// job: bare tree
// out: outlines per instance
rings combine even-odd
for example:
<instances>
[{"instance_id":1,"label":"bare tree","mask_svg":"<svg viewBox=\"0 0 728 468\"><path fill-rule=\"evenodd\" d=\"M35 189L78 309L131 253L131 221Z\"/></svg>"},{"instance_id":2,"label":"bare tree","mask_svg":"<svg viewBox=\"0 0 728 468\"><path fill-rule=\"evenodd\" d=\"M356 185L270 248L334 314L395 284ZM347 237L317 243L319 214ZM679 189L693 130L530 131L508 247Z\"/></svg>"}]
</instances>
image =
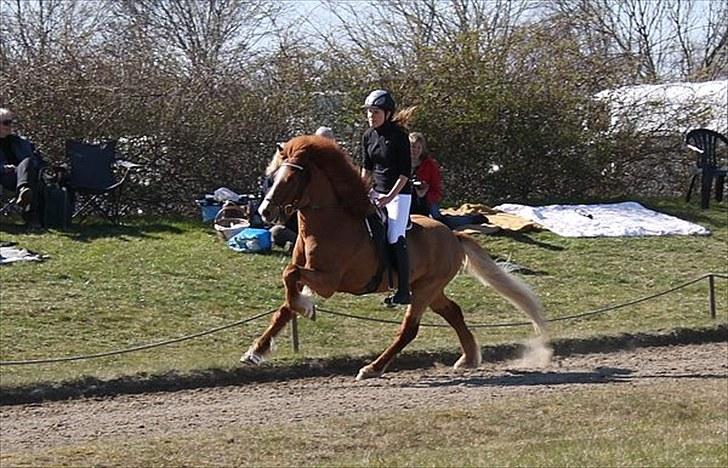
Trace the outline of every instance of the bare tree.
<instances>
[{"instance_id":1,"label":"bare tree","mask_svg":"<svg viewBox=\"0 0 728 468\"><path fill-rule=\"evenodd\" d=\"M141 40L148 44L154 44L161 53L180 56L191 70L204 70L212 74L249 57L259 43L268 33L264 27L269 19L277 14L285 4L269 1L265 2L254 0L208 0L203 2L196 0L122 0L118 5L119 15L125 18L128 23Z\"/></svg>"},{"instance_id":2,"label":"bare tree","mask_svg":"<svg viewBox=\"0 0 728 468\"><path fill-rule=\"evenodd\" d=\"M98 43L99 33L110 20L110 0L100 0L96 2L89 2L81 0L40 0L36 1L14 0L0 0L0 54L5 61L12 57L19 58L28 63L35 63L52 60L57 54L72 51L76 53L87 49Z\"/></svg>"},{"instance_id":3,"label":"bare tree","mask_svg":"<svg viewBox=\"0 0 728 468\"><path fill-rule=\"evenodd\" d=\"M557 13L564 24L568 24L578 35L584 48L593 53L600 53L630 61L633 65L632 73L627 79L632 81L653 82L678 79L725 77L728 72L725 65L726 45L728 38L728 4L724 2L702 2L697 0L554 0L546 3L545 10Z\"/></svg>"},{"instance_id":4,"label":"bare tree","mask_svg":"<svg viewBox=\"0 0 728 468\"><path fill-rule=\"evenodd\" d=\"M706 26L704 29L704 36L702 40L702 49L699 54L702 58L698 67L690 70L691 75L698 77L703 76L710 78L724 78L728 77L728 4L725 2L709 2L705 16Z\"/></svg>"},{"instance_id":5,"label":"bare tree","mask_svg":"<svg viewBox=\"0 0 728 468\"><path fill-rule=\"evenodd\" d=\"M463 44L462 37L469 36L475 39L475 54L481 54L507 41L533 3L526 0L513 1L505 0L454 0L447 2L436 0L407 1L400 0L342 3L335 0L326 0L322 2L339 23L322 35L332 51L340 51L342 46L354 51L359 57L386 70L399 68L426 61L434 46L441 48L447 45L455 51Z\"/></svg>"}]
</instances>

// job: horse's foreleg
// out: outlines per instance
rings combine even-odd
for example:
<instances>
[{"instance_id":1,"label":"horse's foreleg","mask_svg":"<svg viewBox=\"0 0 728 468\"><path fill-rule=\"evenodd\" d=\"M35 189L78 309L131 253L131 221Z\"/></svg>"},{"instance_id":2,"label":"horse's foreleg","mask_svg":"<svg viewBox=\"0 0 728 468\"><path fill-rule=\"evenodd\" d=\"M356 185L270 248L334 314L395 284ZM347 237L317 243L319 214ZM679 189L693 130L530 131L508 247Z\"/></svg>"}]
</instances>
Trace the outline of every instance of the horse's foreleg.
<instances>
[{"instance_id":1,"label":"horse's foreleg","mask_svg":"<svg viewBox=\"0 0 728 468\"><path fill-rule=\"evenodd\" d=\"M463 354L454 365L454 369L465 368L476 368L480 366L482 358L481 351L477 342L465 323L461 308L453 301L448 298L442 292L430 305L431 309L446 320L448 324L454 328L460 341Z\"/></svg>"},{"instance_id":2,"label":"horse's foreleg","mask_svg":"<svg viewBox=\"0 0 728 468\"><path fill-rule=\"evenodd\" d=\"M319 295L325 298L329 298L337 291L341 278L341 274L338 272L329 272L299 267L298 270L300 276L299 281L314 291Z\"/></svg>"},{"instance_id":3,"label":"horse's foreleg","mask_svg":"<svg viewBox=\"0 0 728 468\"><path fill-rule=\"evenodd\" d=\"M255 340L250 347L240 359L240 361L249 364L257 365L263 362L266 355L270 354L271 348L272 340L291 319L295 313L288 307L283 304L276 312L272 318L271 323L261 336Z\"/></svg>"},{"instance_id":4,"label":"horse's foreleg","mask_svg":"<svg viewBox=\"0 0 728 468\"><path fill-rule=\"evenodd\" d=\"M408 306L398 334L394 341L378 358L368 365L360 369L356 378L358 380L377 377L381 376L394 358L399 352L417 336L421 317L426 308L426 304L414 302Z\"/></svg>"},{"instance_id":5,"label":"horse's foreleg","mask_svg":"<svg viewBox=\"0 0 728 468\"><path fill-rule=\"evenodd\" d=\"M340 279L340 275L335 273L329 273L297 266L290 264L284 272L284 283L286 287L286 295L287 305L293 310L309 318L315 317L315 307L308 295L301 294L302 287L307 286L311 290L323 297L327 298L332 296L336 291Z\"/></svg>"}]
</instances>

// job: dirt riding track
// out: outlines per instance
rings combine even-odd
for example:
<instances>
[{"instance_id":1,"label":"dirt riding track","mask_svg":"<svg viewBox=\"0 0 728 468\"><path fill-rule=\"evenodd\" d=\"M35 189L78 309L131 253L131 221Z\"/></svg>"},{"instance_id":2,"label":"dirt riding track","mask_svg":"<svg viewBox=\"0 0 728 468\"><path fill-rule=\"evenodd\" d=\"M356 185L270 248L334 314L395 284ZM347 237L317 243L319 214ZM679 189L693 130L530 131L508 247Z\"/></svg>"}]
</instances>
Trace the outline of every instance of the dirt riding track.
<instances>
[{"instance_id":1,"label":"dirt riding track","mask_svg":"<svg viewBox=\"0 0 728 468\"><path fill-rule=\"evenodd\" d=\"M261 426L363 413L373 414L410 408L458 408L511 395L574 391L580 388L609 385L654 386L676 380L694 380L698 386L708 378L728 383L728 342L723 341L714 343L645 347L601 353L555 356L547 369L520 367L516 361L486 362L477 370L457 372L443 365L417 370L403 370L386 373L383 378L359 382L354 380L353 375L303 378L223 387L30 404L2 406L0 421L0 449L4 454L29 452L42 447L54 447L121 437L129 438L212 432L232 427ZM276 412L264 411L272 407L278 408Z\"/></svg>"}]
</instances>

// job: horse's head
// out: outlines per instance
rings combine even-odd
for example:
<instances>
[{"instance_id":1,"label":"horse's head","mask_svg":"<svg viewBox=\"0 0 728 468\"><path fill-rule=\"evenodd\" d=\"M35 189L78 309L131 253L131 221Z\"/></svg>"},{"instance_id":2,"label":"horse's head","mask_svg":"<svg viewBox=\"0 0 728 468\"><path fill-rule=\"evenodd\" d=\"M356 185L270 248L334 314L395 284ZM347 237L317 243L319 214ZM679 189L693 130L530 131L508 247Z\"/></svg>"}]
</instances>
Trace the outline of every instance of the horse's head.
<instances>
[{"instance_id":1,"label":"horse's head","mask_svg":"<svg viewBox=\"0 0 728 468\"><path fill-rule=\"evenodd\" d=\"M292 139L279 147L267 170L268 175L273 177L273 182L258 210L266 222L283 222L296 211L307 207L319 212L324 211L331 213L348 213L357 218L363 218L371 206L367 196L367 191L357 169L337 144L321 136L300 136Z\"/></svg>"},{"instance_id":2,"label":"horse's head","mask_svg":"<svg viewBox=\"0 0 728 468\"><path fill-rule=\"evenodd\" d=\"M273 182L259 207L258 212L266 222L275 223L284 223L300 206L307 186L311 177L311 169L307 160L305 149L293 141L286 144L277 144L277 150L266 170L266 175L273 178Z\"/></svg>"}]
</instances>

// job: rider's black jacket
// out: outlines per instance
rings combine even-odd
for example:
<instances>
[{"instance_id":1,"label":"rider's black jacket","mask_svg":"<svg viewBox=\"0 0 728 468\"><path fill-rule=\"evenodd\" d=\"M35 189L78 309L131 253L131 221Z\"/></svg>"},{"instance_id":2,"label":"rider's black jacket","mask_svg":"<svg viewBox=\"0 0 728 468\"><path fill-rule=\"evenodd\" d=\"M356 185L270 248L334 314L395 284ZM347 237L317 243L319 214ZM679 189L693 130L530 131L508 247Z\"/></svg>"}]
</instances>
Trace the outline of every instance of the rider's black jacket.
<instances>
[{"instance_id":1,"label":"rider's black jacket","mask_svg":"<svg viewBox=\"0 0 728 468\"><path fill-rule=\"evenodd\" d=\"M411 175L411 165L410 146L408 134L405 129L391 121L387 121L378 128L370 128L365 131L362 138L362 165L367 170L372 171L375 191L385 194L394 186L400 175L404 175L409 179ZM409 180L399 193L404 194L411 194L412 190Z\"/></svg>"}]
</instances>

